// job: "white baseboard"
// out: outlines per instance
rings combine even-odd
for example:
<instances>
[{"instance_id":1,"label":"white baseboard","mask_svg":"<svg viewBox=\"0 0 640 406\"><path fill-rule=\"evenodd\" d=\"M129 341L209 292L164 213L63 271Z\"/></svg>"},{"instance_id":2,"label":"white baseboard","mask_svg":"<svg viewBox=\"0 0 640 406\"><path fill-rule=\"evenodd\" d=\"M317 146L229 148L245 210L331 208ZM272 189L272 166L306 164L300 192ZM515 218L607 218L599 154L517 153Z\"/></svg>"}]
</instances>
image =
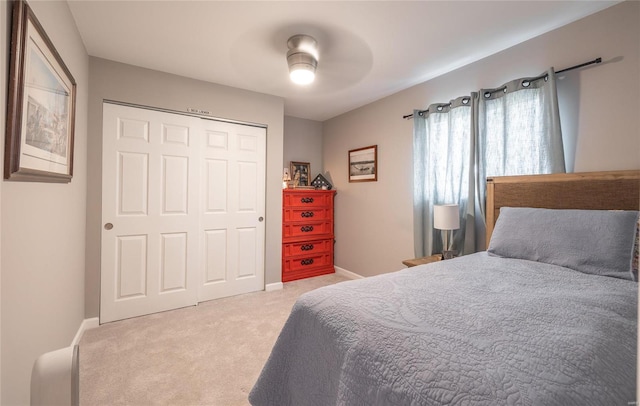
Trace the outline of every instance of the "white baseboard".
<instances>
[{"instance_id":1,"label":"white baseboard","mask_svg":"<svg viewBox=\"0 0 640 406\"><path fill-rule=\"evenodd\" d=\"M94 328L99 327L99 317L93 317L95 318L84 319L79 328L71 344L71 348L72 347L79 343L85 331Z\"/></svg>"},{"instance_id":2,"label":"white baseboard","mask_svg":"<svg viewBox=\"0 0 640 406\"><path fill-rule=\"evenodd\" d=\"M282 290L283 288L283 283L281 282L275 282L277 283L266 284L265 287L265 291L270 292L268 291Z\"/></svg>"},{"instance_id":3,"label":"white baseboard","mask_svg":"<svg viewBox=\"0 0 640 406\"><path fill-rule=\"evenodd\" d=\"M361 279L365 277L347 270L334 265L335 273L338 275L340 275L349 279ZM283 282L276 282L278 283L265 284L265 291L267 292L272 291L279 290L283 289Z\"/></svg>"},{"instance_id":4,"label":"white baseboard","mask_svg":"<svg viewBox=\"0 0 640 406\"><path fill-rule=\"evenodd\" d=\"M361 279L365 278L364 276L357 274L337 266L334 266L336 274L343 276L350 279Z\"/></svg>"}]
</instances>

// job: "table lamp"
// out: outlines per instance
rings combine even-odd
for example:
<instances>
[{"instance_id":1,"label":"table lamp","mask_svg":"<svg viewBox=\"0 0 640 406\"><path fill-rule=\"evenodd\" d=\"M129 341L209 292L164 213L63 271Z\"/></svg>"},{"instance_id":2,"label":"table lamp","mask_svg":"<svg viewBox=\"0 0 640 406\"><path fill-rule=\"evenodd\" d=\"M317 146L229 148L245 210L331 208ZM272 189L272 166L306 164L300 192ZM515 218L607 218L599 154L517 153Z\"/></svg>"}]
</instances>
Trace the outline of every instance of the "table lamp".
<instances>
[{"instance_id":1,"label":"table lamp","mask_svg":"<svg viewBox=\"0 0 640 406\"><path fill-rule=\"evenodd\" d=\"M459 212L459 208L457 204L447 204L443 205L434 205L434 228L437 229L442 230L443 238L444 242L442 255L444 259L448 259L453 258L454 252L450 250L449 238L449 234L452 230L456 230L460 228Z\"/></svg>"}]
</instances>

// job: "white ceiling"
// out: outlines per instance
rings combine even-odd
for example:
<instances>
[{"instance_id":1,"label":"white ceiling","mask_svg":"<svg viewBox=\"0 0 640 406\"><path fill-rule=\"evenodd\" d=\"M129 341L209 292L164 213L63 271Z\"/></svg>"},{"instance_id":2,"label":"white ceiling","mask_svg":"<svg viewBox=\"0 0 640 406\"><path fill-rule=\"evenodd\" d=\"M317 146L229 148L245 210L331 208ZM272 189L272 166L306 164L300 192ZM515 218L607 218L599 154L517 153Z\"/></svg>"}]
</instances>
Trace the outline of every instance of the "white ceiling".
<instances>
[{"instance_id":1,"label":"white ceiling","mask_svg":"<svg viewBox=\"0 0 640 406\"><path fill-rule=\"evenodd\" d=\"M613 5L619 1L279 1L90 1L68 0L69 5L89 55L206 81L283 97L286 115L323 121L457 68ZM316 81L304 88L289 82L286 59L287 39L293 34L310 34L318 40L320 54Z\"/></svg>"}]
</instances>

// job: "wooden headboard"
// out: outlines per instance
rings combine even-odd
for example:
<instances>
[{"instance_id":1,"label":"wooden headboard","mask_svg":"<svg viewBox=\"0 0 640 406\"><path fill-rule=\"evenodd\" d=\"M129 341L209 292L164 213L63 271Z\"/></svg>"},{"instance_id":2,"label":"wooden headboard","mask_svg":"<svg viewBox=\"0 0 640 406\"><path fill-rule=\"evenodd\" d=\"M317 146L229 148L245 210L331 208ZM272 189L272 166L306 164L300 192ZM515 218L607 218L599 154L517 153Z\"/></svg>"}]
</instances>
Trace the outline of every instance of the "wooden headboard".
<instances>
[{"instance_id":1,"label":"wooden headboard","mask_svg":"<svg viewBox=\"0 0 640 406\"><path fill-rule=\"evenodd\" d=\"M543 175L511 176L487 178L486 215L486 242L488 246L501 207L525 207L563 209L620 210L640 210L640 170L591 172Z\"/></svg>"}]
</instances>

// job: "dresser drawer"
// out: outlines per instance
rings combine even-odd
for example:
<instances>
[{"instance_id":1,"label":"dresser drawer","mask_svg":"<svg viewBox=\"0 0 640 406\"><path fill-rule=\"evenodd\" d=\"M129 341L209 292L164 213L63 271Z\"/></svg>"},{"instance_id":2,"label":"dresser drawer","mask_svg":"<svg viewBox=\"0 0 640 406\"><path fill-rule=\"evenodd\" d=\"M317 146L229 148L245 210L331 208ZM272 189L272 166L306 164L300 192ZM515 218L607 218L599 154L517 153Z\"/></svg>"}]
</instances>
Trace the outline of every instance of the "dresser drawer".
<instances>
[{"instance_id":1,"label":"dresser drawer","mask_svg":"<svg viewBox=\"0 0 640 406\"><path fill-rule=\"evenodd\" d=\"M283 200L284 207L303 207L307 208L312 207L327 207L332 206L333 193L320 193L312 191L301 191L299 192L290 192L284 193Z\"/></svg>"},{"instance_id":2,"label":"dresser drawer","mask_svg":"<svg viewBox=\"0 0 640 406\"><path fill-rule=\"evenodd\" d=\"M299 221L318 220L325 220L332 219L332 210L329 208L325 208L312 207L308 208L285 208L283 211L283 221L287 222L294 221L301 222Z\"/></svg>"},{"instance_id":3,"label":"dresser drawer","mask_svg":"<svg viewBox=\"0 0 640 406\"><path fill-rule=\"evenodd\" d=\"M313 255L321 253L330 252L333 246L333 239L324 239L326 240L305 241L301 242L289 243L283 245L283 255L285 258L287 257L303 255Z\"/></svg>"},{"instance_id":4,"label":"dresser drawer","mask_svg":"<svg viewBox=\"0 0 640 406\"><path fill-rule=\"evenodd\" d=\"M287 258L283 259L283 274L298 272L309 271L320 268L333 267L333 258L331 253L322 253L320 254L291 258Z\"/></svg>"},{"instance_id":5,"label":"dresser drawer","mask_svg":"<svg viewBox=\"0 0 640 406\"><path fill-rule=\"evenodd\" d=\"M303 223L287 223L283 224L283 239L301 239L308 240L320 236L333 234L333 221L308 221Z\"/></svg>"}]
</instances>

